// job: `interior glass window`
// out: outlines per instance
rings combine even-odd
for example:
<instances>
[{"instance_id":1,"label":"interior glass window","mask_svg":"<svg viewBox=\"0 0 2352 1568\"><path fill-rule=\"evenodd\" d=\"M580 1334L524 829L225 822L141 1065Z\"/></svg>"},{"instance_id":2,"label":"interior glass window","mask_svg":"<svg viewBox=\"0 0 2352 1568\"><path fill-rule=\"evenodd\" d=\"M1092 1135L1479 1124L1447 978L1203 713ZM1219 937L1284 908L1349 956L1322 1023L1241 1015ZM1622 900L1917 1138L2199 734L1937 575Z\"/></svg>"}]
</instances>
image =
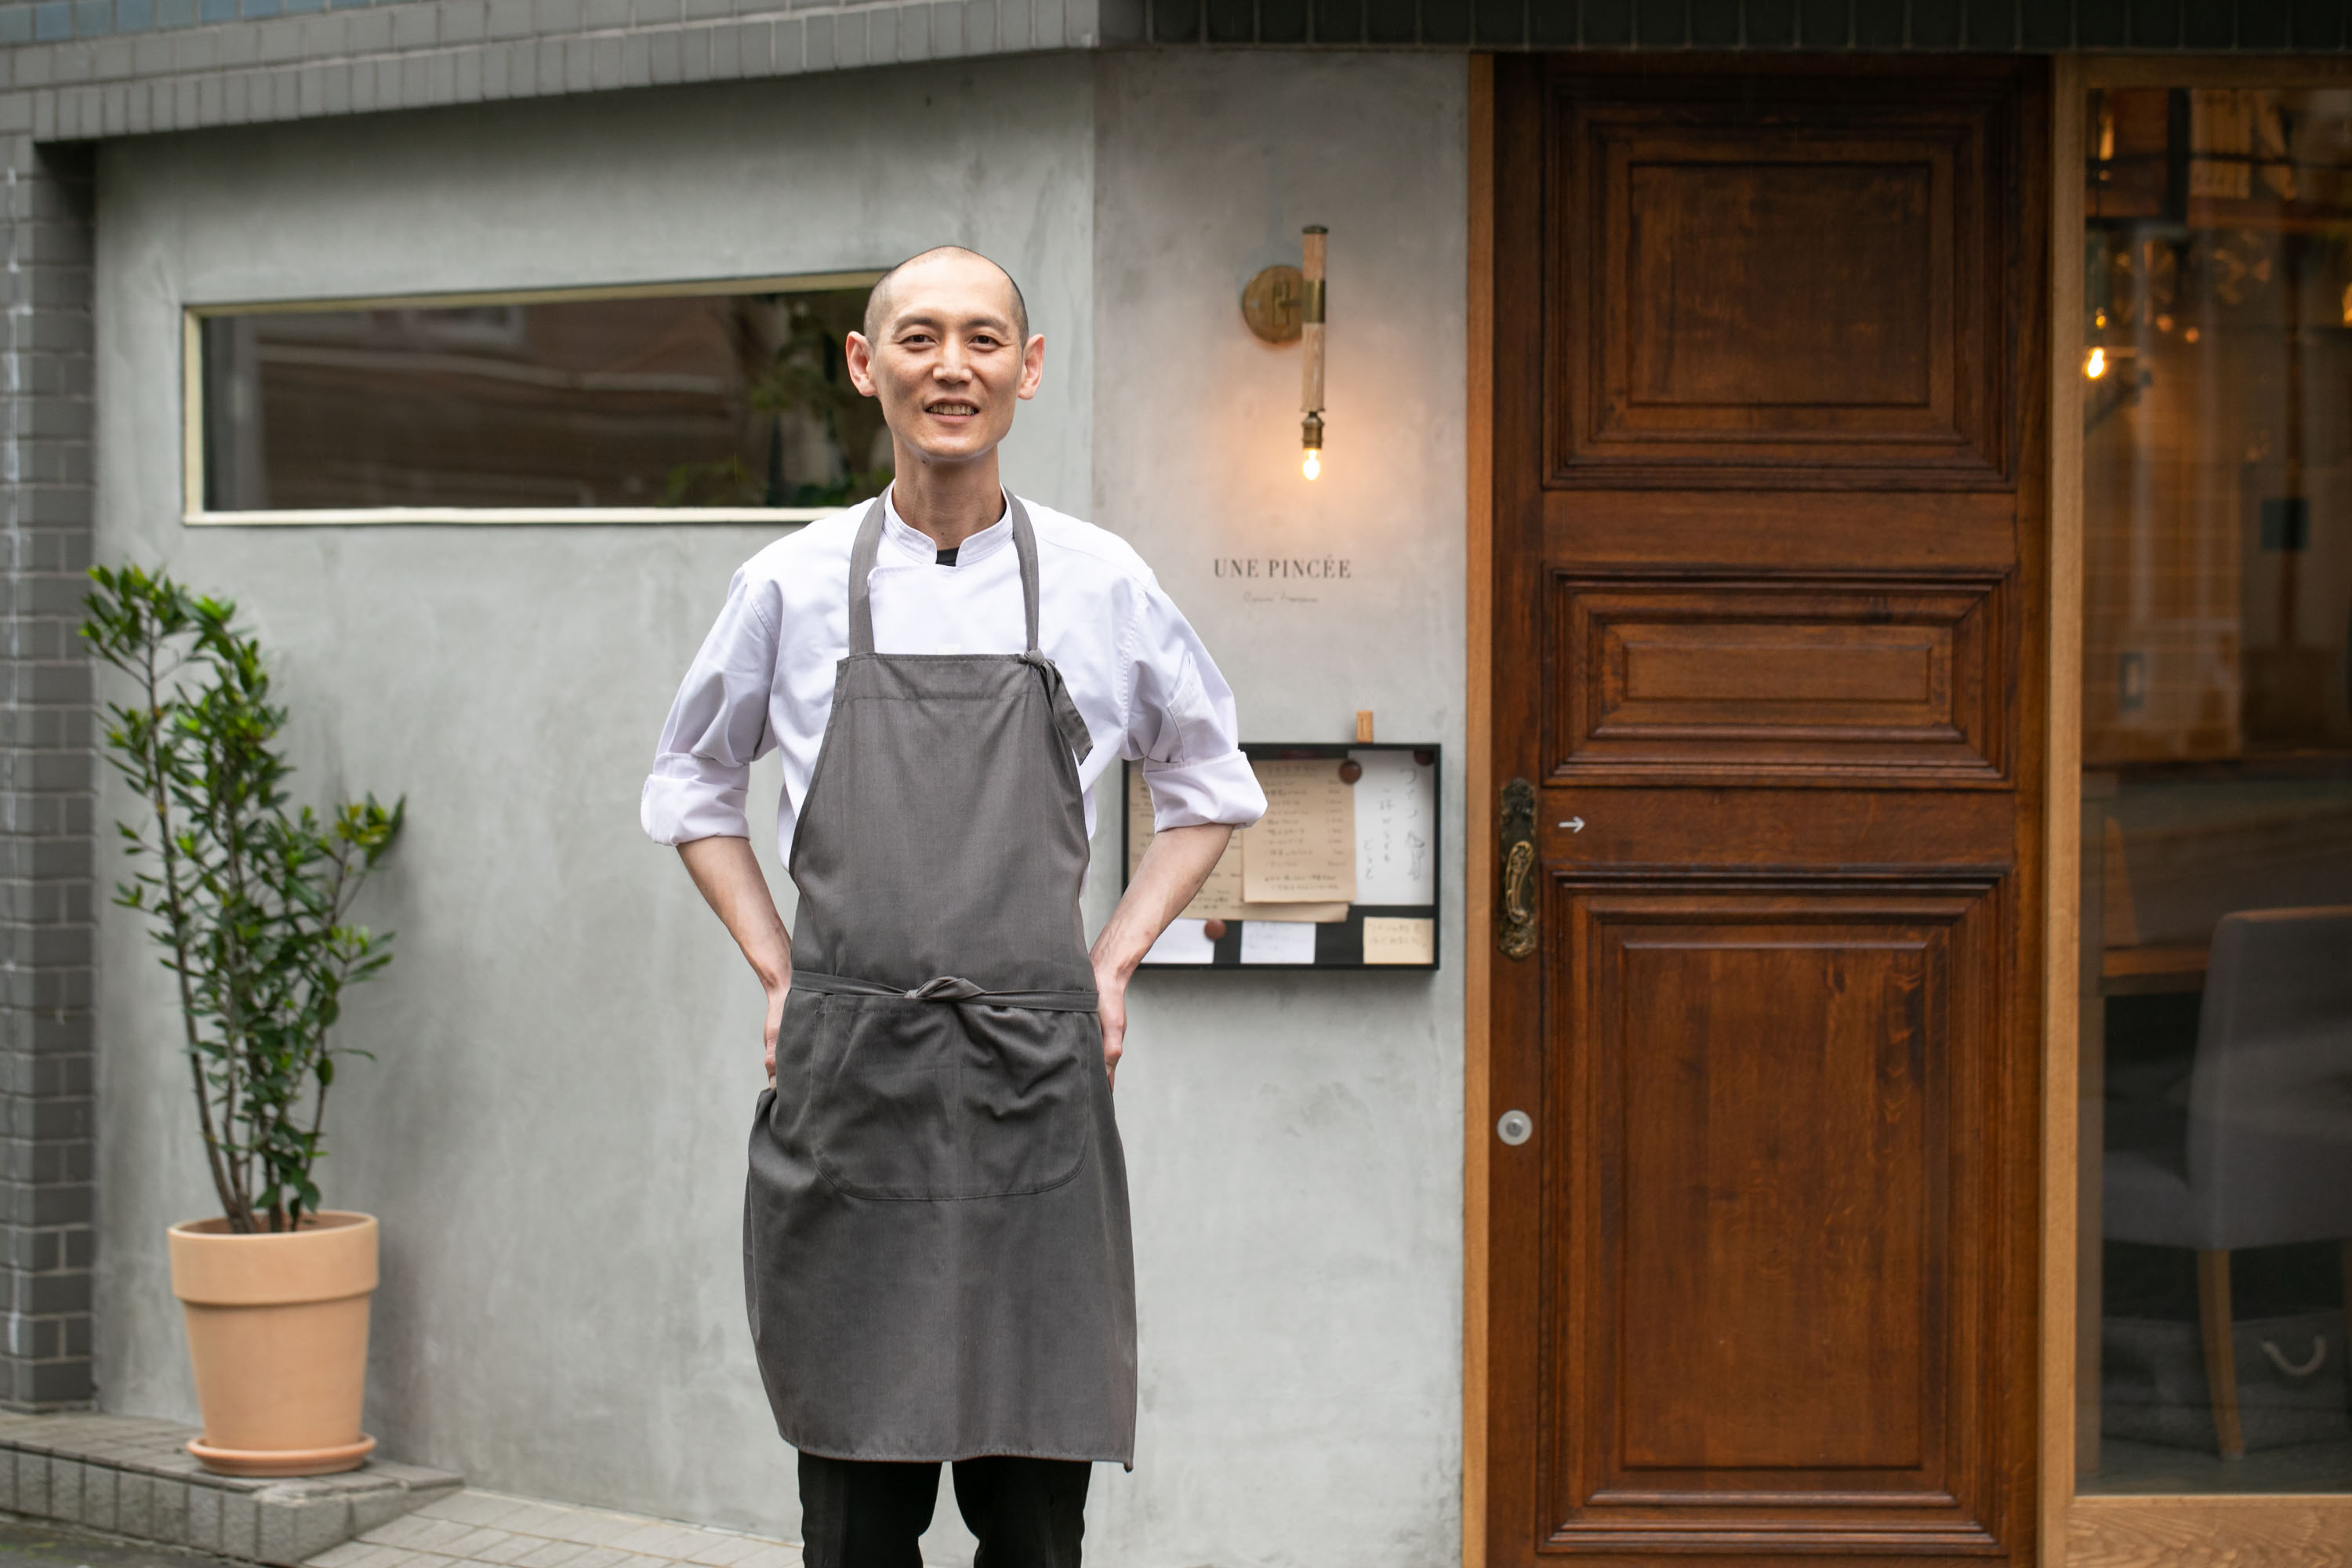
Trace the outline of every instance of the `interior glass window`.
<instances>
[{"instance_id":1,"label":"interior glass window","mask_svg":"<svg viewBox=\"0 0 2352 1568\"><path fill-rule=\"evenodd\" d=\"M2085 1492L2333 1491L2352 1487L2352 1396L2346 1332L2352 1269L2352 90L2136 89L2095 91L2087 103L2085 468L2082 1054L2083 1245L2077 1469Z\"/></svg>"},{"instance_id":2,"label":"interior glass window","mask_svg":"<svg viewBox=\"0 0 2352 1568\"><path fill-rule=\"evenodd\" d=\"M876 404L856 395L843 368L843 335L857 326L867 290L864 288L223 313L201 315L203 510L218 513L408 508L804 508L838 506L876 495L889 478L890 447Z\"/></svg>"}]
</instances>

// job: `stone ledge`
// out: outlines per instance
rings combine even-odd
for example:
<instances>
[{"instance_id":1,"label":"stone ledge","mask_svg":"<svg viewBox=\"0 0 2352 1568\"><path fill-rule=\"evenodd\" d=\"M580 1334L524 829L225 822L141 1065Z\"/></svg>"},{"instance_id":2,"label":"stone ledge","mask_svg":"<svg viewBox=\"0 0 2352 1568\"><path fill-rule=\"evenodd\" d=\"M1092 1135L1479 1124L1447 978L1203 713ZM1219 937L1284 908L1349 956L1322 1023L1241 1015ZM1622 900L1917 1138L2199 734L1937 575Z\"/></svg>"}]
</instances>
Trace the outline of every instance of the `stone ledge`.
<instances>
[{"instance_id":1,"label":"stone ledge","mask_svg":"<svg viewBox=\"0 0 2352 1568\"><path fill-rule=\"evenodd\" d=\"M217 1476L203 1470L184 1447L200 1429L163 1419L88 1414L0 1415L0 1510L288 1568L461 1489L463 1478L443 1471L373 1460L354 1472L318 1478L260 1479Z\"/></svg>"}]
</instances>

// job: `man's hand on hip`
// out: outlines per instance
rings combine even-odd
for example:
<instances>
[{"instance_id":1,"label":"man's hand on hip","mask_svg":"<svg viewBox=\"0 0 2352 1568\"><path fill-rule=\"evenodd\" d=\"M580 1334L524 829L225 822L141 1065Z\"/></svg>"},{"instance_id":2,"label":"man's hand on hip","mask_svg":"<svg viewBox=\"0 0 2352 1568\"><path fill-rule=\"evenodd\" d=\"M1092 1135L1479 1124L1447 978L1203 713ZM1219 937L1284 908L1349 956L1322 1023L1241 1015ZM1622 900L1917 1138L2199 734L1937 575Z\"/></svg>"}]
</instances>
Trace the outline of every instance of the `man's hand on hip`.
<instances>
[{"instance_id":1,"label":"man's hand on hip","mask_svg":"<svg viewBox=\"0 0 2352 1568\"><path fill-rule=\"evenodd\" d=\"M791 944L763 874L746 837L711 837L678 844L678 852L704 898L735 939L762 985L766 997L763 1046L766 1072L772 1087L775 1078L775 1047L792 977Z\"/></svg>"},{"instance_id":2,"label":"man's hand on hip","mask_svg":"<svg viewBox=\"0 0 2352 1568\"><path fill-rule=\"evenodd\" d=\"M1126 1022L1124 997L1129 977L1172 919L1192 900L1223 851L1234 829L1219 824L1174 826L1155 835L1120 901L1096 941L1091 953L1097 992L1107 1070L1114 1077L1123 1048Z\"/></svg>"},{"instance_id":3,"label":"man's hand on hip","mask_svg":"<svg viewBox=\"0 0 2352 1568\"><path fill-rule=\"evenodd\" d=\"M1128 975L1115 968L1107 968L1097 962L1095 973L1106 1070L1115 1088L1117 1067L1122 1053L1126 1024L1124 995Z\"/></svg>"}]
</instances>

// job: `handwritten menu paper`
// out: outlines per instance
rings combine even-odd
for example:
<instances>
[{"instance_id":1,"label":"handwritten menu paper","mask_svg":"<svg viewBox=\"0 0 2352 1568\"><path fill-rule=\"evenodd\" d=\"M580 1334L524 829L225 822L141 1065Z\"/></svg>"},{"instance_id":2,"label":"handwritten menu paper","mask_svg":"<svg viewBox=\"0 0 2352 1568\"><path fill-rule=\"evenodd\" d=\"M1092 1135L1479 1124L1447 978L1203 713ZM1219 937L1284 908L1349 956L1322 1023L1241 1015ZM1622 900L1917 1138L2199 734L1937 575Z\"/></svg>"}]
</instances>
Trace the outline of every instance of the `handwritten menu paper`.
<instances>
[{"instance_id":1,"label":"handwritten menu paper","mask_svg":"<svg viewBox=\"0 0 2352 1568\"><path fill-rule=\"evenodd\" d=\"M1243 844L1243 893L1249 903L1349 903L1357 900L1355 788L1339 778L1338 759L1255 762L1253 767L1268 801L1266 816L1236 837Z\"/></svg>"},{"instance_id":2,"label":"handwritten menu paper","mask_svg":"<svg viewBox=\"0 0 2352 1568\"><path fill-rule=\"evenodd\" d=\"M1428 964L1434 962L1434 920L1427 918L1367 917L1363 922L1363 962L1368 965L1392 964Z\"/></svg>"},{"instance_id":3,"label":"handwritten menu paper","mask_svg":"<svg viewBox=\"0 0 2352 1568\"><path fill-rule=\"evenodd\" d=\"M1436 768L1416 763L1412 752L1403 751L1361 751L1349 753L1363 771L1354 788L1357 888L1354 902L1368 905L1429 905L1437 902L1436 868L1434 860Z\"/></svg>"},{"instance_id":4,"label":"handwritten menu paper","mask_svg":"<svg viewBox=\"0 0 2352 1568\"><path fill-rule=\"evenodd\" d=\"M1234 835L1199 892L1181 912L1181 919L1323 923L1345 921L1349 912L1346 901L1254 903L1244 900L1243 833ZM1154 809L1141 768L1129 769L1128 792L1128 868L1130 881L1155 834Z\"/></svg>"},{"instance_id":5,"label":"handwritten menu paper","mask_svg":"<svg viewBox=\"0 0 2352 1568\"><path fill-rule=\"evenodd\" d=\"M1316 942L1314 928L1310 923L1248 921L1242 926L1240 961L1244 964L1313 964Z\"/></svg>"}]
</instances>

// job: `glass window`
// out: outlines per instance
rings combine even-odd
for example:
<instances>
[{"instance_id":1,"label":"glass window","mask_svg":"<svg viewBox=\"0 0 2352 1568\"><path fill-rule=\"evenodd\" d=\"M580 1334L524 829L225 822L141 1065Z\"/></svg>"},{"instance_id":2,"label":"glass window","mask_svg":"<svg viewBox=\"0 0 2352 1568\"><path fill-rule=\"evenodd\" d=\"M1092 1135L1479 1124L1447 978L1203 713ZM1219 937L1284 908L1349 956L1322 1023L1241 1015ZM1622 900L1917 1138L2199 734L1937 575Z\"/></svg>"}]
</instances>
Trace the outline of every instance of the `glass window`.
<instances>
[{"instance_id":1,"label":"glass window","mask_svg":"<svg viewBox=\"0 0 2352 1568\"><path fill-rule=\"evenodd\" d=\"M877 405L854 392L843 364L843 336L857 326L870 281L830 278L818 286L439 303L432 301L198 313L201 510L214 514L476 509L829 509L874 495L889 478L890 448Z\"/></svg>"},{"instance_id":2,"label":"glass window","mask_svg":"<svg viewBox=\"0 0 2352 1568\"><path fill-rule=\"evenodd\" d=\"M2094 91L2087 114L2084 758L2083 1272L2079 1486L2105 1492L2329 1491L2352 1489L2352 1385L2346 1334L2352 1268L2352 90L2158 89Z\"/></svg>"}]
</instances>

